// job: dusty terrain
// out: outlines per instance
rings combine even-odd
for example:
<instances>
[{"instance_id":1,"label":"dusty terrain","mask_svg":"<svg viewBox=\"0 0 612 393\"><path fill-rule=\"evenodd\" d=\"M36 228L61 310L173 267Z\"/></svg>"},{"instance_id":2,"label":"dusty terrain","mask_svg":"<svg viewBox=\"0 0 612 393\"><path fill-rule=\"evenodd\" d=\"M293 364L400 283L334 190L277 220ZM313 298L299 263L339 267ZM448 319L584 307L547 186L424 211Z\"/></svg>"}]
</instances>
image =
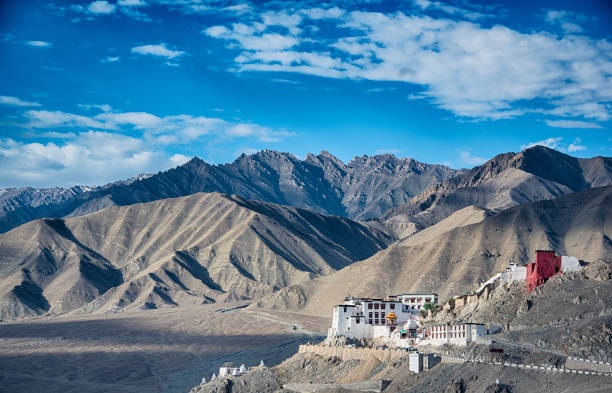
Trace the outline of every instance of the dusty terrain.
<instances>
[{"instance_id":1,"label":"dusty terrain","mask_svg":"<svg viewBox=\"0 0 612 393\"><path fill-rule=\"evenodd\" d=\"M305 318L295 315L279 313L273 315L239 308L245 304L225 304L167 310L157 310L82 317L43 318L22 323L4 323L0 325L0 392L186 392L204 377L209 378L224 361L232 361L250 366L257 365L262 359L269 366L275 365L294 354L300 343L319 340L317 334L327 328L329 318Z\"/></svg>"},{"instance_id":2,"label":"dusty terrain","mask_svg":"<svg viewBox=\"0 0 612 393\"><path fill-rule=\"evenodd\" d=\"M471 393L496 392L500 393L557 392L603 393L610 391L611 376L567 374L522 369L500 365L471 363L461 364L439 364L430 370L419 374L411 373L408 369L408 363L405 358L392 362L378 362L372 359L342 361L337 358L325 358L318 355L299 353L278 366L270 368L255 368L244 375L227 379L220 379L194 387L190 393L284 393L295 392L282 387L303 389L323 393L339 392L348 393L356 393L368 390L350 389L351 384L367 379L374 381L390 381L383 393L428 393L432 392L455 393ZM335 383L340 383L343 388L338 389ZM497 378L501 384L496 386Z\"/></svg>"}]
</instances>

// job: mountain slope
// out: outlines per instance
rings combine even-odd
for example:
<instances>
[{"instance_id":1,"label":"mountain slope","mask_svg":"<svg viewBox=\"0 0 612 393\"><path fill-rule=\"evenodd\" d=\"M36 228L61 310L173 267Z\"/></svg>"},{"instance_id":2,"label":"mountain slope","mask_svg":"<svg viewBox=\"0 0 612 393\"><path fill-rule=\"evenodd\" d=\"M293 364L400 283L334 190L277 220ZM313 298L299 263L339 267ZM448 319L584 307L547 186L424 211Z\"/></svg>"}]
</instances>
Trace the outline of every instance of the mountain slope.
<instances>
[{"instance_id":1,"label":"mountain slope","mask_svg":"<svg viewBox=\"0 0 612 393\"><path fill-rule=\"evenodd\" d=\"M0 236L0 290L1 318L8 318L70 311L82 306L84 312L132 307L161 307L169 305L256 298L288 285L302 283L312 277L328 274L361 259L365 259L386 246L393 239L383 233L346 219L324 216L304 210L220 195L199 193L190 196L122 207L112 207L90 215L68 219L43 219L26 224Z\"/></svg>"},{"instance_id":2,"label":"mountain slope","mask_svg":"<svg viewBox=\"0 0 612 393\"><path fill-rule=\"evenodd\" d=\"M612 186L576 192L554 200L536 202L516 207L488 217L481 215L481 221L475 216L467 220L452 216L425 230L393 244L366 260L356 263L328 276L315 279L305 285L290 287L262 300L260 304L265 307L282 307L303 308L306 313L315 313L321 310L328 310L348 294L360 296L385 296L390 294L420 291L437 292L441 299L466 292L496 273L504 270L510 261L522 263L531 262L537 249L554 249L558 254L575 256L585 261L606 260L611 264L612 246ZM460 227L451 227L453 221L468 224ZM455 214L465 216L466 212L462 211Z\"/></svg>"},{"instance_id":3,"label":"mountain slope","mask_svg":"<svg viewBox=\"0 0 612 393\"><path fill-rule=\"evenodd\" d=\"M23 223L42 217L67 217L87 214L111 206L120 206L188 195L200 192L219 192L225 194L235 194L244 198L304 208L320 213L360 219L377 218L382 212L405 203L408 199L432 184L452 176L459 172L440 165L423 164L411 159L398 159L390 155L358 158L346 165L328 153L323 153L317 157L310 155L303 162L290 154L266 150L251 155L242 155L231 164L210 165L197 157L179 167L151 176L94 188L49 189L45 190L23 189L4 190L0 197L0 233L5 232Z\"/></svg>"},{"instance_id":4,"label":"mountain slope","mask_svg":"<svg viewBox=\"0 0 612 393\"><path fill-rule=\"evenodd\" d=\"M612 184L612 157L596 157L588 159L578 159L542 146L536 146L517 153L507 153L496 156L484 164L429 188L416 196L403 206L393 209L385 214L386 219L395 224L411 222L422 228L436 223L459 209L472 205L499 211L528 202L551 199L589 188L606 186Z\"/></svg>"}]
</instances>

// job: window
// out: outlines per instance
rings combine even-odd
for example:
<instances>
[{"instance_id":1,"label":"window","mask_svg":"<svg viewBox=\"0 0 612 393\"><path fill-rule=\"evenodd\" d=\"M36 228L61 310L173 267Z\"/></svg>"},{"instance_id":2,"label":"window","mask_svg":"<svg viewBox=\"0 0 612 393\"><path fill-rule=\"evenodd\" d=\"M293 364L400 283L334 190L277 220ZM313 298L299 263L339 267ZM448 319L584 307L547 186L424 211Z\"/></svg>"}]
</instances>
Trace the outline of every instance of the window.
<instances>
[{"instance_id":1,"label":"window","mask_svg":"<svg viewBox=\"0 0 612 393\"><path fill-rule=\"evenodd\" d=\"M373 315L372 314L374 313L370 312L369 313L369 318L371 319Z\"/></svg>"},{"instance_id":2,"label":"window","mask_svg":"<svg viewBox=\"0 0 612 393\"><path fill-rule=\"evenodd\" d=\"M377 312L373 313L375 314L375 318L378 318L379 317L379 313Z\"/></svg>"},{"instance_id":3,"label":"window","mask_svg":"<svg viewBox=\"0 0 612 393\"><path fill-rule=\"evenodd\" d=\"M385 314L383 311L381 314L381 318L385 319L383 318L385 318Z\"/></svg>"},{"instance_id":4,"label":"window","mask_svg":"<svg viewBox=\"0 0 612 393\"><path fill-rule=\"evenodd\" d=\"M367 321L368 324L372 324L372 319L368 319L368 323Z\"/></svg>"},{"instance_id":5,"label":"window","mask_svg":"<svg viewBox=\"0 0 612 393\"><path fill-rule=\"evenodd\" d=\"M374 309L379 309L379 304L377 303L374 304Z\"/></svg>"},{"instance_id":6,"label":"window","mask_svg":"<svg viewBox=\"0 0 612 393\"><path fill-rule=\"evenodd\" d=\"M393 303L391 304L390 305L390 309L395 309L395 304Z\"/></svg>"},{"instance_id":7,"label":"window","mask_svg":"<svg viewBox=\"0 0 612 393\"><path fill-rule=\"evenodd\" d=\"M343 307L344 309L345 314L347 311L347 307L346 306Z\"/></svg>"},{"instance_id":8,"label":"window","mask_svg":"<svg viewBox=\"0 0 612 393\"><path fill-rule=\"evenodd\" d=\"M368 309L372 309L372 303L368 303Z\"/></svg>"},{"instance_id":9,"label":"window","mask_svg":"<svg viewBox=\"0 0 612 393\"><path fill-rule=\"evenodd\" d=\"M379 320L377 319L375 319L375 323L373 324L378 325L379 324Z\"/></svg>"},{"instance_id":10,"label":"window","mask_svg":"<svg viewBox=\"0 0 612 393\"><path fill-rule=\"evenodd\" d=\"M356 318L356 324L360 324L360 318Z\"/></svg>"}]
</instances>

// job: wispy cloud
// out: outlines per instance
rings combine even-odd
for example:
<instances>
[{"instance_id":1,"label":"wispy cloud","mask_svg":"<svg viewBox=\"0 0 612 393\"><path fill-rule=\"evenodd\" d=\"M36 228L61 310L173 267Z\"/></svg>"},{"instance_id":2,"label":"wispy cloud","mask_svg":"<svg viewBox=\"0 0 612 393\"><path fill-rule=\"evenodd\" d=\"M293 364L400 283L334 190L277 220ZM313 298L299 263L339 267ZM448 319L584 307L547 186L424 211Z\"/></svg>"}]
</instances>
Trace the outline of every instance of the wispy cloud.
<instances>
[{"instance_id":1,"label":"wispy cloud","mask_svg":"<svg viewBox=\"0 0 612 393\"><path fill-rule=\"evenodd\" d=\"M573 143L572 143L567 147L567 151L571 153L572 152L582 151L587 149L588 148L584 145L581 145L581 141L582 142L580 138L576 138Z\"/></svg>"},{"instance_id":2,"label":"wispy cloud","mask_svg":"<svg viewBox=\"0 0 612 393\"><path fill-rule=\"evenodd\" d=\"M161 150L152 149L139 139L119 134L99 131L88 131L75 134L68 140L61 143L23 143L8 139L0 139L0 165L3 169L0 173L0 183L4 186L22 186L26 184L40 187L54 186L60 184L65 186L76 185L98 185L143 173L155 172L161 169L166 169L184 161L184 157L176 156L169 156ZM68 178L70 183L66 184Z\"/></svg>"},{"instance_id":3,"label":"wispy cloud","mask_svg":"<svg viewBox=\"0 0 612 393\"><path fill-rule=\"evenodd\" d=\"M116 63L120 61L120 57L118 56L107 56L101 60L101 62L106 63Z\"/></svg>"},{"instance_id":4,"label":"wispy cloud","mask_svg":"<svg viewBox=\"0 0 612 393\"><path fill-rule=\"evenodd\" d=\"M549 148L558 150L561 149L560 144L559 146L560 142L564 139L561 137L550 137L543 140L527 143L529 144L521 145L522 150L530 148L536 146L544 146Z\"/></svg>"},{"instance_id":5,"label":"wispy cloud","mask_svg":"<svg viewBox=\"0 0 612 393\"><path fill-rule=\"evenodd\" d=\"M36 102L22 100L16 97L10 96L0 96L0 104L12 106L23 107L37 107L42 105Z\"/></svg>"},{"instance_id":6,"label":"wispy cloud","mask_svg":"<svg viewBox=\"0 0 612 393\"><path fill-rule=\"evenodd\" d=\"M202 31L206 36L225 41L229 48L240 50L230 70L240 72L268 71L301 73L328 78L357 79L404 82L422 89L417 95L458 116L474 119L509 119L529 113L548 114L563 117L579 117L604 121L610 118L612 95L610 42L572 35L559 37L543 32L524 33L499 25L486 27L473 23L398 12L391 14L358 11L348 12L333 8L323 9L296 9L291 13L266 10L251 16L248 22L242 19L235 23L211 26ZM335 27L335 38L331 38L328 32L308 28L316 19L326 16L329 24ZM447 13L459 13L463 10L442 9L446 3L420 0L419 5L427 9L434 8Z\"/></svg>"},{"instance_id":7,"label":"wispy cloud","mask_svg":"<svg viewBox=\"0 0 612 393\"><path fill-rule=\"evenodd\" d=\"M43 128L66 127L79 127L101 129L113 129L115 126L94 119L90 117L86 116L58 111L36 110L30 110L25 113L25 116L28 121L28 127L45 129Z\"/></svg>"},{"instance_id":8,"label":"wispy cloud","mask_svg":"<svg viewBox=\"0 0 612 393\"><path fill-rule=\"evenodd\" d=\"M26 45L33 47L44 48L50 48L52 45L52 43L45 41L37 40L34 40L30 41L26 41Z\"/></svg>"},{"instance_id":9,"label":"wispy cloud","mask_svg":"<svg viewBox=\"0 0 612 393\"><path fill-rule=\"evenodd\" d=\"M580 121L570 120L545 120L546 124L551 127L560 128L588 129L600 129L602 128L599 124L591 122Z\"/></svg>"},{"instance_id":10,"label":"wispy cloud","mask_svg":"<svg viewBox=\"0 0 612 393\"><path fill-rule=\"evenodd\" d=\"M376 155L382 155L386 154L395 155L399 155L403 152L401 150L394 148L388 148L386 149L377 149L375 152Z\"/></svg>"},{"instance_id":11,"label":"wispy cloud","mask_svg":"<svg viewBox=\"0 0 612 393\"><path fill-rule=\"evenodd\" d=\"M440 11L449 15L455 16L459 16L471 20L476 20L481 19L486 17L486 15L480 12L461 7L455 6L441 1L419 0L414 0L414 4L421 8L423 10L435 10Z\"/></svg>"},{"instance_id":12,"label":"wispy cloud","mask_svg":"<svg viewBox=\"0 0 612 393\"><path fill-rule=\"evenodd\" d=\"M131 52L136 54L153 56L166 58L167 59L174 59L184 55L186 52L178 50L169 49L164 42L160 44L152 44L137 46L132 48Z\"/></svg>"},{"instance_id":13,"label":"wispy cloud","mask_svg":"<svg viewBox=\"0 0 612 393\"><path fill-rule=\"evenodd\" d=\"M105 104L81 104L80 109L94 112L90 115L46 110L28 110L23 113L24 127L33 129L33 138L44 138L42 142L26 143L7 138L0 138L0 183L3 187L30 185L41 187L56 185L68 186L78 184L101 184L141 173L156 172L186 162L190 157L173 151L180 145L226 141L231 139L248 143L275 142L295 135L287 130L276 130L249 122L229 121L219 118L183 114L168 116L160 116L146 112L119 112ZM15 101L14 97L0 96L0 100L12 104L25 101Z\"/></svg>"},{"instance_id":14,"label":"wispy cloud","mask_svg":"<svg viewBox=\"0 0 612 393\"><path fill-rule=\"evenodd\" d=\"M107 105L79 105L85 110L98 109L103 112L90 116L59 111L31 110L25 112L26 127L37 129L88 129L127 132L134 130L143 131L143 137L153 144L160 145L166 145L186 143L196 140L204 136L210 136L228 138L248 138L263 142L275 142L293 135L293 133L285 130L275 130L256 124L245 122L232 122L217 118L184 114L169 116L159 116L146 112L113 112L111 107Z\"/></svg>"},{"instance_id":15,"label":"wispy cloud","mask_svg":"<svg viewBox=\"0 0 612 393\"><path fill-rule=\"evenodd\" d=\"M461 164L472 166L480 165L486 162L488 160L487 159L480 157L472 155L472 153L466 150L460 150L458 151L459 155Z\"/></svg>"},{"instance_id":16,"label":"wispy cloud","mask_svg":"<svg viewBox=\"0 0 612 393\"><path fill-rule=\"evenodd\" d=\"M562 10L548 10L545 16L545 21L552 25L558 25L564 32L569 33L579 33L583 31L583 28L576 22L580 21L583 22L587 19L582 15Z\"/></svg>"},{"instance_id":17,"label":"wispy cloud","mask_svg":"<svg viewBox=\"0 0 612 393\"><path fill-rule=\"evenodd\" d=\"M145 6L147 5L146 1L142 0L118 0L117 5L127 7L140 7Z\"/></svg>"},{"instance_id":18,"label":"wispy cloud","mask_svg":"<svg viewBox=\"0 0 612 393\"><path fill-rule=\"evenodd\" d=\"M580 138L575 138L573 142L569 144L563 144L563 137L551 137L540 141L532 142L521 146L521 150L540 145L563 152L568 153L572 153L587 150L587 148L585 145L581 144L582 142Z\"/></svg>"},{"instance_id":19,"label":"wispy cloud","mask_svg":"<svg viewBox=\"0 0 612 393\"><path fill-rule=\"evenodd\" d=\"M116 5L112 4L107 1L103 0L98 0L100 1L95 1L89 4L86 9L87 13L95 15L106 15L114 13L116 9Z\"/></svg>"}]
</instances>

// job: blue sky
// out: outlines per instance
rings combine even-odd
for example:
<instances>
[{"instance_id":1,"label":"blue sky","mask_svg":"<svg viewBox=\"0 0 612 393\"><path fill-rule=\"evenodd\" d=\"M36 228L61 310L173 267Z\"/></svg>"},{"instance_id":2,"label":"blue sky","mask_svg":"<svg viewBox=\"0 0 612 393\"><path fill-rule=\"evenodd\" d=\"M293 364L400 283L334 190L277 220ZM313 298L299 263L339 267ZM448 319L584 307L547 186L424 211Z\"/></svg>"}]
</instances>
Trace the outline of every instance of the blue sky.
<instances>
[{"instance_id":1,"label":"blue sky","mask_svg":"<svg viewBox=\"0 0 612 393\"><path fill-rule=\"evenodd\" d=\"M0 187L98 185L143 173L152 173L182 164L194 155L212 163L232 162L239 154L271 149L293 153L298 157L326 150L348 163L355 156L388 153L458 168L475 166L501 152L518 151L534 144L543 144L578 157L611 156L612 144L612 7L608 1L519 1L495 2L410 0L402 1L284 1L256 2L200 0L112 0L106 1L5 1L0 4Z\"/></svg>"}]
</instances>

